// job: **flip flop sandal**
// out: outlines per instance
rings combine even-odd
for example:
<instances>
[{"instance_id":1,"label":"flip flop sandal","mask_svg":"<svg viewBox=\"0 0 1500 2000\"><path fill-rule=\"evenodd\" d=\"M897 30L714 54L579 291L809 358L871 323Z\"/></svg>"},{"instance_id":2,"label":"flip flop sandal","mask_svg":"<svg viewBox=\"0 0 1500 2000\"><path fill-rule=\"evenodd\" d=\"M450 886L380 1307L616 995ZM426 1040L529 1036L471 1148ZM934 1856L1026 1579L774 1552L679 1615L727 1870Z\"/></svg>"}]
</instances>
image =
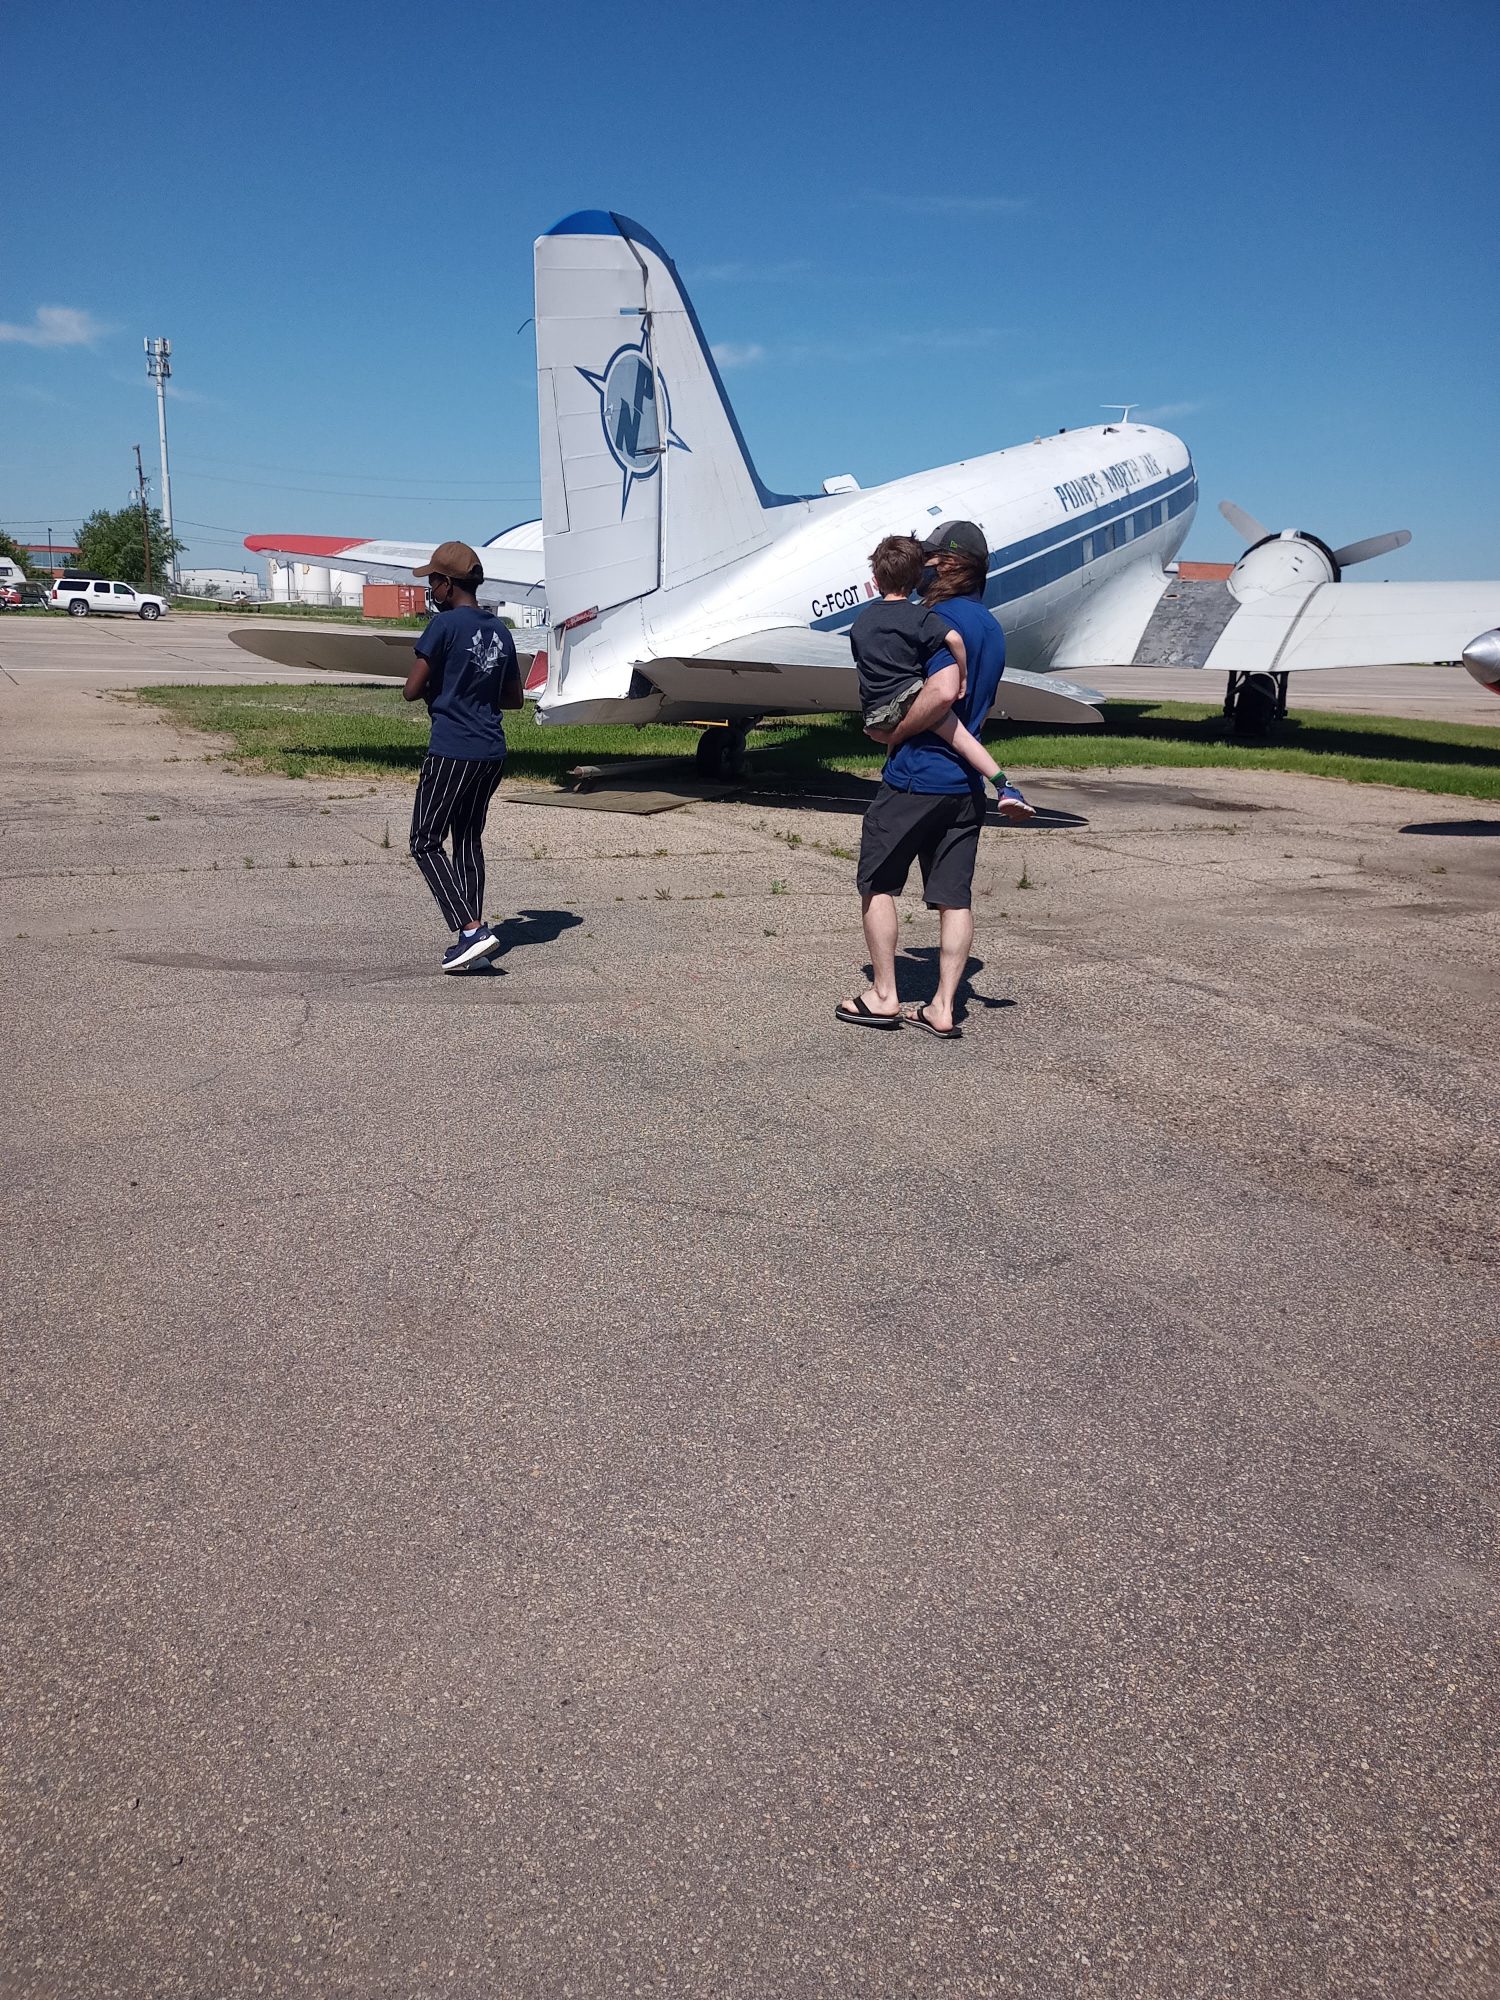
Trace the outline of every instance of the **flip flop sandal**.
<instances>
[{"instance_id":1,"label":"flip flop sandal","mask_svg":"<svg viewBox=\"0 0 1500 2000\"><path fill-rule=\"evenodd\" d=\"M917 1007L913 1012L904 1016L907 1023L938 1039L946 1040L962 1038L962 1030L956 1026L944 1031L927 1018L925 1005Z\"/></svg>"},{"instance_id":2,"label":"flip flop sandal","mask_svg":"<svg viewBox=\"0 0 1500 2000\"><path fill-rule=\"evenodd\" d=\"M880 1015L867 1008L860 997L856 996L851 1005L840 1004L836 1009L836 1018L847 1024L886 1030L899 1029L903 1024L903 1017L898 1013L892 1016Z\"/></svg>"}]
</instances>

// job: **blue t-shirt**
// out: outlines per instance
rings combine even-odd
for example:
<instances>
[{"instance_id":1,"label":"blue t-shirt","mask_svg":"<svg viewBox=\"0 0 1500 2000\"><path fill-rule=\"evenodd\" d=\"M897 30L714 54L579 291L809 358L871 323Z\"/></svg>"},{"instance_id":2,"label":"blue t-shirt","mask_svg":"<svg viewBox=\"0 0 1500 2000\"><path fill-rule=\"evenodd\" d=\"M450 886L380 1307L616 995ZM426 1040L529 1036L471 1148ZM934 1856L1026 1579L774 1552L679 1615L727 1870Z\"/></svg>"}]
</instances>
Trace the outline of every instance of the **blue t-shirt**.
<instances>
[{"instance_id":1,"label":"blue t-shirt","mask_svg":"<svg viewBox=\"0 0 1500 2000\"><path fill-rule=\"evenodd\" d=\"M431 754L467 760L503 758L506 747L500 699L508 673L515 667L516 653L510 630L490 611L461 606L435 615L417 640L415 652L431 664L425 697L431 717Z\"/></svg>"},{"instance_id":2,"label":"blue t-shirt","mask_svg":"<svg viewBox=\"0 0 1500 2000\"><path fill-rule=\"evenodd\" d=\"M1005 663L1005 642L1001 626L976 596L941 601L932 608L963 638L967 656L967 682L964 696L953 708L958 720L977 736L995 700ZM891 753L883 770L884 783L897 790L927 794L983 794L983 779L949 746L930 730L908 740ZM936 653L926 666L927 677L955 663L946 648Z\"/></svg>"}]
</instances>

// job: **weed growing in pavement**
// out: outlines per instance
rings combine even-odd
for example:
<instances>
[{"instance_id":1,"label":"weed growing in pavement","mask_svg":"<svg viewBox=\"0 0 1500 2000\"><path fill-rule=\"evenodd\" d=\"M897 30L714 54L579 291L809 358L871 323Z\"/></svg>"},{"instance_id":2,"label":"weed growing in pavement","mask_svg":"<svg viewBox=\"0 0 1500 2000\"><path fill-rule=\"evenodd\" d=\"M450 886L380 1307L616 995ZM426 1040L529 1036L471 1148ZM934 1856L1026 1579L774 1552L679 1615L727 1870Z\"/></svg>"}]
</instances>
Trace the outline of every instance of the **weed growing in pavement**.
<instances>
[{"instance_id":1,"label":"weed growing in pavement","mask_svg":"<svg viewBox=\"0 0 1500 2000\"><path fill-rule=\"evenodd\" d=\"M1023 859L1022 873L1016 883L1017 890L1030 890L1037 886L1030 878L1026 861Z\"/></svg>"},{"instance_id":2,"label":"weed growing in pavement","mask_svg":"<svg viewBox=\"0 0 1500 2000\"><path fill-rule=\"evenodd\" d=\"M656 891L656 899L663 901L672 900L671 891L664 887L659 887Z\"/></svg>"},{"instance_id":3,"label":"weed growing in pavement","mask_svg":"<svg viewBox=\"0 0 1500 2000\"><path fill-rule=\"evenodd\" d=\"M854 851L830 842L826 843L815 838L790 831L774 830L773 837L794 850L805 845L814 850L841 860L853 860Z\"/></svg>"},{"instance_id":4,"label":"weed growing in pavement","mask_svg":"<svg viewBox=\"0 0 1500 2000\"><path fill-rule=\"evenodd\" d=\"M161 815L152 813L145 816L148 823L160 821Z\"/></svg>"},{"instance_id":5,"label":"weed growing in pavement","mask_svg":"<svg viewBox=\"0 0 1500 2000\"><path fill-rule=\"evenodd\" d=\"M725 891L719 890L712 893L711 900L725 900Z\"/></svg>"},{"instance_id":6,"label":"weed growing in pavement","mask_svg":"<svg viewBox=\"0 0 1500 2000\"><path fill-rule=\"evenodd\" d=\"M392 844L391 840L389 820L386 820L384 827L383 837L381 843L382 848L389 850Z\"/></svg>"},{"instance_id":7,"label":"weed growing in pavement","mask_svg":"<svg viewBox=\"0 0 1500 2000\"><path fill-rule=\"evenodd\" d=\"M243 859L243 865L246 870L253 870L255 865L253 857L247 855Z\"/></svg>"},{"instance_id":8,"label":"weed growing in pavement","mask_svg":"<svg viewBox=\"0 0 1500 2000\"><path fill-rule=\"evenodd\" d=\"M772 879L769 892L773 895L786 895L790 893L788 882L784 879Z\"/></svg>"},{"instance_id":9,"label":"weed growing in pavement","mask_svg":"<svg viewBox=\"0 0 1500 2000\"><path fill-rule=\"evenodd\" d=\"M287 867L293 869L297 868L299 864L295 857L289 854L287 858Z\"/></svg>"}]
</instances>

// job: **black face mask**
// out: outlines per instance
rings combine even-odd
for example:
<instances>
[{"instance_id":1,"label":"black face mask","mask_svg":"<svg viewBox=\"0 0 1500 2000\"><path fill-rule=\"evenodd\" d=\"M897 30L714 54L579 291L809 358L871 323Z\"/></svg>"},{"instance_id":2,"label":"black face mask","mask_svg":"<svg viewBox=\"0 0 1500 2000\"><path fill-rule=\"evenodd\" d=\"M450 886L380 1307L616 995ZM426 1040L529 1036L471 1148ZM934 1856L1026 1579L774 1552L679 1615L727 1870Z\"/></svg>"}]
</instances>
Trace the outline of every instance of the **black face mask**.
<instances>
[{"instance_id":1,"label":"black face mask","mask_svg":"<svg viewBox=\"0 0 1500 2000\"><path fill-rule=\"evenodd\" d=\"M938 572L936 564L927 564L921 571L918 582L918 589L924 592L929 589L936 580Z\"/></svg>"}]
</instances>

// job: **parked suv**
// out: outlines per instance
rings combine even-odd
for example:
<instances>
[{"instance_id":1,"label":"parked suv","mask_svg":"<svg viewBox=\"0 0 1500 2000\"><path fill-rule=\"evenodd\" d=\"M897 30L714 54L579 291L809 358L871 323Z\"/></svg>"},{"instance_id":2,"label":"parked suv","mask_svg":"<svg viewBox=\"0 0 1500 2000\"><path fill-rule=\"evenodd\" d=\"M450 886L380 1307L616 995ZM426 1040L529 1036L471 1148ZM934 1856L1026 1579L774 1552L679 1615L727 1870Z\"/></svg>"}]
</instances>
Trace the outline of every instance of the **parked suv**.
<instances>
[{"instance_id":1,"label":"parked suv","mask_svg":"<svg viewBox=\"0 0 1500 2000\"><path fill-rule=\"evenodd\" d=\"M168 610L166 599L159 595L136 591L132 586L121 582L74 575L64 575L55 582L48 596L49 605L78 617L105 613L132 614L149 621L157 619Z\"/></svg>"}]
</instances>

